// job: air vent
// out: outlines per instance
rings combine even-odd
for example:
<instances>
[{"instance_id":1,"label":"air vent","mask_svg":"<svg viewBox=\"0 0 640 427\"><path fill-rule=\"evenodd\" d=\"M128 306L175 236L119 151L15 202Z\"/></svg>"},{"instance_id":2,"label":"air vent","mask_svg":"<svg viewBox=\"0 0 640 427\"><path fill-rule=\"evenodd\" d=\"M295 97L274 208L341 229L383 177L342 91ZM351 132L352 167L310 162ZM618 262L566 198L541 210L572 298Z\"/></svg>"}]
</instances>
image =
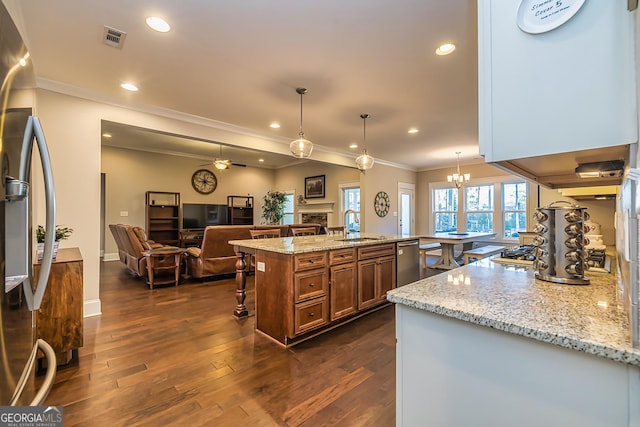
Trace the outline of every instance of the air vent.
<instances>
[{"instance_id":1,"label":"air vent","mask_svg":"<svg viewBox=\"0 0 640 427\"><path fill-rule=\"evenodd\" d=\"M105 25L103 33L103 42L108 46L113 47L118 49L122 49L127 33Z\"/></svg>"}]
</instances>

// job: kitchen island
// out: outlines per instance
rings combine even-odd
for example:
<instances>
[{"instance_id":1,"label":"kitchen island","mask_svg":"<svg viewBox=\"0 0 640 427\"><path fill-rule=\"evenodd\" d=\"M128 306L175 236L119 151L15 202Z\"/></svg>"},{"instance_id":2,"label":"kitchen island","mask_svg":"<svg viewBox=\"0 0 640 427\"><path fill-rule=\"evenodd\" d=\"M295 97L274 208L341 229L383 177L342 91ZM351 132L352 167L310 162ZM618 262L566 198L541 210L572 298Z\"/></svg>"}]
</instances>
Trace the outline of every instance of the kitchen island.
<instances>
[{"instance_id":1,"label":"kitchen island","mask_svg":"<svg viewBox=\"0 0 640 427\"><path fill-rule=\"evenodd\" d=\"M390 235L362 234L346 236L324 235L229 241L237 253L236 272L236 296L238 304L233 313L238 318L247 317L248 311L244 303L246 292L246 262L248 254L255 269L255 303L256 329L285 346L292 345L387 305L386 292L396 287L396 242L415 239L415 237Z\"/></svg>"},{"instance_id":2,"label":"kitchen island","mask_svg":"<svg viewBox=\"0 0 640 427\"><path fill-rule=\"evenodd\" d=\"M619 306L616 276L609 274L589 274L591 284L586 286L564 285L535 280L533 270L523 267L501 265L487 259L390 291L387 298L396 304L397 368L396 418L398 426L428 425L449 426L485 425L550 426L630 426L640 424L640 350L632 347L628 316Z\"/></svg>"}]
</instances>

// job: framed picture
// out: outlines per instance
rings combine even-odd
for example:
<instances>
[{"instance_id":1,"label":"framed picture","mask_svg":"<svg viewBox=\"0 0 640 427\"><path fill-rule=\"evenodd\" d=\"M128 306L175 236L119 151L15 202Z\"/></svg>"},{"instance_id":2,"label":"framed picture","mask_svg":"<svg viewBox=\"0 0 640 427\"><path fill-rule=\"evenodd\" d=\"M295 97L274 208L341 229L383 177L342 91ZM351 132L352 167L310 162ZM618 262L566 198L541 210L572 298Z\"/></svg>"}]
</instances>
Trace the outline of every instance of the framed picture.
<instances>
[{"instance_id":1,"label":"framed picture","mask_svg":"<svg viewBox=\"0 0 640 427\"><path fill-rule=\"evenodd\" d=\"M320 176L306 177L305 180L305 198L325 198L325 175L318 175Z\"/></svg>"}]
</instances>

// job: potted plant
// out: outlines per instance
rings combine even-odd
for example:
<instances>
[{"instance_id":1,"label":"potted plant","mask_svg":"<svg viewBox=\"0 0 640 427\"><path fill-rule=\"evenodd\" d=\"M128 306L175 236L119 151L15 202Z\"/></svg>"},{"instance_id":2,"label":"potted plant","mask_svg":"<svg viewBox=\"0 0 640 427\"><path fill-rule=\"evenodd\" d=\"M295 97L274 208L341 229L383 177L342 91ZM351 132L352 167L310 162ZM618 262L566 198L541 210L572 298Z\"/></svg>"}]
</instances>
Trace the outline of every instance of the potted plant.
<instances>
[{"instance_id":1,"label":"potted plant","mask_svg":"<svg viewBox=\"0 0 640 427\"><path fill-rule=\"evenodd\" d=\"M284 207L286 200L286 194L278 191L268 191L266 195L263 198L263 208L262 217L266 222L268 224L280 224L281 221L284 215Z\"/></svg>"},{"instance_id":2,"label":"potted plant","mask_svg":"<svg viewBox=\"0 0 640 427\"><path fill-rule=\"evenodd\" d=\"M53 252L53 259L55 259L58 251L59 241L67 239L72 233L74 229L64 226L56 225ZM36 230L37 250L37 255L38 261L42 260L44 249L44 243L46 231L42 225L38 225Z\"/></svg>"}]
</instances>

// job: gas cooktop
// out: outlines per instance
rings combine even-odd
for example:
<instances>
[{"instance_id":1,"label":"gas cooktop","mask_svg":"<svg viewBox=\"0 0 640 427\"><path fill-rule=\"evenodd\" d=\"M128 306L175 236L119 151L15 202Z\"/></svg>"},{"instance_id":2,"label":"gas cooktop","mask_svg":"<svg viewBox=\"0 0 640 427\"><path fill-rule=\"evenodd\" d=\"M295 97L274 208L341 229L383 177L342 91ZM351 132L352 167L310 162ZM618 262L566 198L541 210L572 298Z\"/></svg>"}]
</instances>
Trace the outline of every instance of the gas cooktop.
<instances>
[{"instance_id":1,"label":"gas cooktop","mask_svg":"<svg viewBox=\"0 0 640 427\"><path fill-rule=\"evenodd\" d=\"M534 245L520 245L520 246L504 250L498 257L493 257L491 261L502 264L508 264L522 266L533 266L533 262L536 258L533 254ZM587 263L589 266L588 272L592 272L611 273L611 257L605 254L605 249L592 249L586 248L587 258Z\"/></svg>"}]
</instances>

